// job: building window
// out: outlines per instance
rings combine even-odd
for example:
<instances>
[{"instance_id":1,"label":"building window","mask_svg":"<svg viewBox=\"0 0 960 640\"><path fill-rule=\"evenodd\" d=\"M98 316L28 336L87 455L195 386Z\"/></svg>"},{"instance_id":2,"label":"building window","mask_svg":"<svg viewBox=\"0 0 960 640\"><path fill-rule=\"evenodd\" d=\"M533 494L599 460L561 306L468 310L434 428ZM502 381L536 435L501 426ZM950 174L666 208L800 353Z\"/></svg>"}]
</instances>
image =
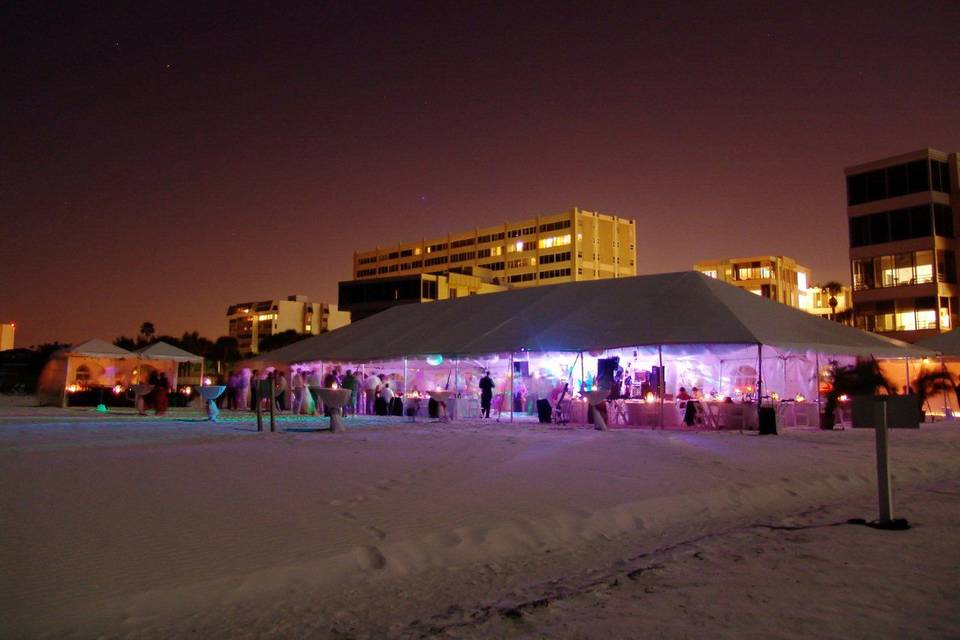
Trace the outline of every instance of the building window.
<instances>
[{"instance_id":1,"label":"building window","mask_svg":"<svg viewBox=\"0 0 960 640\"><path fill-rule=\"evenodd\" d=\"M570 228L570 220L563 220L563 221L541 224L539 228L540 233L563 229Z\"/></svg>"},{"instance_id":2,"label":"building window","mask_svg":"<svg viewBox=\"0 0 960 640\"><path fill-rule=\"evenodd\" d=\"M475 252L465 252L461 253L450 255L450 262L460 262L475 259L476 255Z\"/></svg>"},{"instance_id":3,"label":"building window","mask_svg":"<svg viewBox=\"0 0 960 640\"><path fill-rule=\"evenodd\" d=\"M921 192L930 190L930 180L931 168L926 158L909 163L849 176L847 178L848 205L852 206L864 203L908 194ZM940 175L940 170L938 166L935 171Z\"/></svg>"},{"instance_id":4,"label":"building window","mask_svg":"<svg viewBox=\"0 0 960 640\"><path fill-rule=\"evenodd\" d=\"M376 275L378 269L364 269L357 271L357 277L360 278Z\"/></svg>"},{"instance_id":5,"label":"building window","mask_svg":"<svg viewBox=\"0 0 960 640\"><path fill-rule=\"evenodd\" d=\"M402 250L400 253L400 257L409 257L413 255L413 251L412 249L408 249L406 250Z\"/></svg>"},{"instance_id":6,"label":"building window","mask_svg":"<svg viewBox=\"0 0 960 640\"><path fill-rule=\"evenodd\" d=\"M494 271L503 271L505 267L505 263L502 261L498 262L486 263L478 266Z\"/></svg>"},{"instance_id":7,"label":"building window","mask_svg":"<svg viewBox=\"0 0 960 640\"><path fill-rule=\"evenodd\" d=\"M535 279L537 274L535 273L526 273L522 274L516 274L509 276L509 282L513 283L518 282L531 281Z\"/></svg>"},{"instance_id":8,"label":"building window","mask_svg":"<svg viewBox=\"0 0 960 640\"><path fill-rule=\"evenodd\" d=\"M358 265L362 265L374 263L378 260L376 256L368 256L370 257L358 258Z\"/></svg>"},{"instance_id":9,"label":"building window","mask_svg":"<svg viewBox=\"0 0 960 640\"><path fill-rule=\"evenodd\" d=\"M561 236L555 236L546 238L542 238L538 241L538 245L541 249L554 247L557 246L569 245L571 242L571 234L566 234Z\"/></svg>"},{"instance_id":10,"label":"building window","mask_svg":"<svg viewBox=\"0 0 960 640\"><path fill-rule=\"evenodd\" d=\"M445 256L436 256L438 257L429 258L424 261L424 266L428 266L427 267L439 264L444 264L448 262L448 258Z\"/></svg>"},{"instance_id":11,"label":"building window","mask_svg":"<svg viewBox=\"0 0 960 640\"><path fill-rule=\"evenodd\" d=\"M450 245L451 248L458 248L466 246L473 246L475 242L473 238L468 238L470 239L465 239L451 242Z\"/></svg>"},{"instance_id":12,"label":"building window","mask_svg":"<svg viewBox=\"0 0 960 640\"><path fill-rule=\"evenodd\" d=\"M556 269L552 270L542 271L539 276L541 280L545 279L549 279L561 277L567 277L571 275L571 268L564 268L562 269Z\"/></svg>"}]
</instances>

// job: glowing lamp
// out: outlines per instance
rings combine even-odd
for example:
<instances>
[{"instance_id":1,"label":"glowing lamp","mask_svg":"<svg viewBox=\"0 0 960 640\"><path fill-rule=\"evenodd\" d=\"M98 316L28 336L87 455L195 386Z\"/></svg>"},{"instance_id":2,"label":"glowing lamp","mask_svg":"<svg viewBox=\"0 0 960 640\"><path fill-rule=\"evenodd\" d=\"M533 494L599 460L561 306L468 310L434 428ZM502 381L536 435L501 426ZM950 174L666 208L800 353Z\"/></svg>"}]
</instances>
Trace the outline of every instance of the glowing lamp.
<instances>
[{"instance_id":1,"label":"glowing lamp","mask_svg":"<svg viewBox=\"0 0 960 640\"><path fill-rule=\"evenodd\" d=\"M192 392L192 388L189 386L185 386L182 390L183 395L189 396Z\"/></svg>"},{"instance_id":2,"label":"glowing lamp","mask_svg":"<svg viewBox=\"0 0 960 640\"><path fill-rule=\"evenodd\" d=\"M645 402L650 403L651 403L655 402L656 398L654 394L652 392L648 392L645 397Z\"/></svg>"},{"instance_id":3,"label":"glowing lamp","mask_svg":"<svg viewBox=\"0 0 960 640\"><path fill-rule=\"evenodd\" d=\"M202 384L208 386L212 384L212 381L210 377L204 377Z\"/></svg>"},{"instance_id":4,"label":"glowing lamp","mask_svg":"<svg viewBox=\"0 0 960 640\"><path fill-rule=\"evenodd\" d=\"M752 386L748 385L746 388L746 391L749 393L753 392L754 388Z\"/></svg>"},{"instance_id":5,"label":"glowing lamp","mask_svg":"<svg viewBox=\"0 0 960 640\"><path fill-rule=\"evenodd\" d=\"M331 388L335 389L339 388L339 385L335 382L333 383Z\"/></svg>"},{"instance_id":6,"label":"glowing lamp","mask_svg":"<svg viewBox=\"0 0 960 640\"><path fill-rule=\"evenodd\" d=\"M801 403L805 401L806 400L805 396L801 393L798 393L795 397L795 401L799 403Z\"/></svg>"},{"instance_id":7,"label":"glowing lamp","mask_svg":"<svg viewBox=\"0 0 960 640\"><path fill-rule=\"evenodd\" d=\"M78 385L74 384L70 384L67 388L68 393L76 393L79 389Z\"/></svg>"},{"instance_id":8,"label":"glowing lamp","mask_svg":"<svg viewBox=\"0 0 960 640\"><path fill-rule=\"evenodd\" d=\"M113 391L114 395L119 395L121 394L123 390L123 386L119 384L117 384L113 387Z\"/></svg>"},{"instance_id":9,"label":"glowing lamp","mask_svg":"<svg viewBox=\"0 0 960 640\"><path fill-rule=\"evenodd\" d=\"M443 361L443 356L439 354L434 355L430 355L425 358L426 362L432 366L439 366Z\"/></svg>"},{"instance_id":10,"label":"glowing lamp","mask_svg":"<svg viewBox=\"0 0 960 640\"><path fill-rule=\"evenodd\" d=\"M849 401L849 397L847 394L843 394L839 396L839 399L841 402L845 402Z\"/></svg>"},{"instance_id":11,"label":"glowing lamp","mask_svg":"<svg viewBox=\"0 0 960 640\"><path fill-rule=\"evenodd\" d=\"M770 396L773 401L778 401L779 399L779 395L776 391L772 391L774 392L771 392Z\"/></svg>"}]
</instances>

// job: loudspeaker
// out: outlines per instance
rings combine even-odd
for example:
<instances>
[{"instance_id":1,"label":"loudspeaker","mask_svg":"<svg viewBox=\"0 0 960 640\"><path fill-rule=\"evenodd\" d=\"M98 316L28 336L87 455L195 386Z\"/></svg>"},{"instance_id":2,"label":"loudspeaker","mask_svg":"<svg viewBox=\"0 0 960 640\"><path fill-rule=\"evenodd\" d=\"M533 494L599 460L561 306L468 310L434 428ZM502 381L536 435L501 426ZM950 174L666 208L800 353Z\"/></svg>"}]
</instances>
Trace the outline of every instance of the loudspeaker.
<instances>
[{"instance_id":1,"label":"loudspeaker","mask_svg":"<svg viewBox=\"0 0 960 640\"><path fill-rule=\"evenodd\" d=\"M550 423L552 415L552 408L548 399L539 399L537 402L537 408L539 420L540 423Z\"/></svg>"},{"instance_id":2,"label":"loudspeaker","mask_svg":"<svg viewBox=\"0 0 960 640\"><path fill-rule=\"evenodd\" d=\"M597 377L596 379L598 388L610 388L612 385L615 371L619 365L619 357L612 357L614 358L597 359Z\"/></svg>"}]
</instances>

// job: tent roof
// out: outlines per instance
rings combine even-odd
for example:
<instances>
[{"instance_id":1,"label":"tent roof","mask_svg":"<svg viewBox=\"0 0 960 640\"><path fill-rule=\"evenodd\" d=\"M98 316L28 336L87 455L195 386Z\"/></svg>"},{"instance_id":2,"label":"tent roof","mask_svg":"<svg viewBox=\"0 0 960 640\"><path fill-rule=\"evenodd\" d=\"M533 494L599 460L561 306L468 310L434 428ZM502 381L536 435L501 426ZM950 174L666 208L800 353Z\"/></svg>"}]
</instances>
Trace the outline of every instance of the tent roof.
<instances>
[{"instance_id":1,"label":"tent roof","mask_svg":"<svg viewBox=\"0 0 960 640\"><path fill-rule=\"evenodd\" d=\"M137 354L100 339L94 338L73 347L68 351L69 355L79 356L94 357L123 358L136 358Z\"/></svg>"},{"instance_id":2,"label":"tent roof","mask_svg":"<svg viewBox=\"0 0 960 640\"><path fill-rule=\"evenodd\" d=\"M918 341L915 345L941 353L948 356L960 356L960 328L943 333Z\"/></svg>"},{"instance_id":3,"label":"tent roof","mask_svg":"<svg viewBox=\"0 0 960 640\"><path fill-rule=\"evenodd\" d=\"M431 354L459 356L525 351L578 351L650 345L697 344L763 344L791 350L811 350L829 354L872 355L894 357L932 355L925 349L835 323L750 293L696 272L691 271L645 276L577 282L515 290L428 303L397 306L369 318L262 355L274 362L334 361L361 362Z\"/></svg>"},{"instance_id":4,"label":"tent roof","mask_svg":"<svg viewBox=\"0 0 960 640\"><path fill-rule=\"evenodd\" d=\"M200 356L196 355L162 341L158 341L136 351L143 359L164 360L171 360L179 362L199 362L204 359Z\"/></svg>"}]
</instances>

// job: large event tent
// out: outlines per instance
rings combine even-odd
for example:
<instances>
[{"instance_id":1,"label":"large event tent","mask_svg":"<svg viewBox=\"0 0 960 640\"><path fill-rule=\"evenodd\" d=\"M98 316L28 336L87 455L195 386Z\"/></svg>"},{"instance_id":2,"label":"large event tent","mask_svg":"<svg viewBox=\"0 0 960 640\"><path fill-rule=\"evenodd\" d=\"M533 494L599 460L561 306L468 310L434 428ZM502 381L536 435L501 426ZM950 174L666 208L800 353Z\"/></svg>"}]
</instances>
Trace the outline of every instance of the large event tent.
<instances>
[{"instance_id":1,"label":"large event tent","mask_svg":"<svg viewBox=\"0 0 960 640\"><path fill-rule=\"evenodd\" d=\"M275 364L318 363L380 363L402 360L473 362L476 369L489 368L491 362L529 360L528 372L541 366L533 361L541 354L569 354L562 374L570 376L574 389L593 380L584 367L583 353L598 358L615 355L647 362L670 360L677 364L667 367L667 391L693 379L723 395L733 394L740 362L752 361L765 389L777 389L781 396L817 393L816 370L830 358L868 356L895 358L932 356L931 351L836 323L769 300L693 271L564 284L529 288L417 305L399 306L340 329L304 340L261 357ZM572 354L579 354L579 379L575 379L570 362Z\"/></svg>"}]
</instances>

